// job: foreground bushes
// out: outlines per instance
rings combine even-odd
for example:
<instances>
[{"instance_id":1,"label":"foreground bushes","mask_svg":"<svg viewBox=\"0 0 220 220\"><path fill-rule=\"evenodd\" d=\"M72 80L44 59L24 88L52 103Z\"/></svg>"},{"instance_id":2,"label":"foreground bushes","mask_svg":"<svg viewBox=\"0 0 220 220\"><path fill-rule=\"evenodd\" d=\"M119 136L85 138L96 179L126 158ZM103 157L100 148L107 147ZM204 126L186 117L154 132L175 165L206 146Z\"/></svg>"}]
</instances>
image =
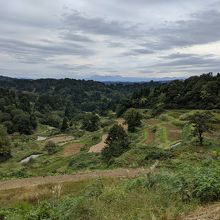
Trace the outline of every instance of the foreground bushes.
<instances>
[{"instance_id":1,"label":"foreground bushes","mask_svg":"<svg viewBox=\"0 0 220 220\"><path fill-rule=\"evenodd\" d=\"M81 187L76 194L63 197L55 197L52 193L52 198L48 201L43 201L32 204L19 205L9 209L0 209L0 219L13 219L36 220L40 219L61 220L69 219L84 220L97 220L101 219L105 220L126 219L150 219L155 218L159 220L163 220L180 219L180 216L196 208L199 203L204 203L214 201L220 199L220 170L213 166L208 167L201 167L197 169L192 167L183 169L180 173L171 173L168 169L167 171L161 170L157 173L153 173L133 179L123 180L102 180L104 179L95 180ZM78 164L76 158L72 162L72 167ZM96 154L91 154L91 157L98 159Z\"/></svg>"},{"instance_id":2,"label":"foreground bushes","mask_svg":"<svg viewBox=\"0 0 220 220\"><path fill-rule=\"evenodd\" d=\"M165 174L156 174L148 176L147 180L145 180L144 185L148 188L161 188L165 190L168 190L170 195L177 196L181 196L182 201L189 201L195 199L203 203L207 202L216 201L220 199L220 171L213 168L202 168L196 171L190 170L191 173L187 173L175 175Z\"/></svg>"}]
</instances>

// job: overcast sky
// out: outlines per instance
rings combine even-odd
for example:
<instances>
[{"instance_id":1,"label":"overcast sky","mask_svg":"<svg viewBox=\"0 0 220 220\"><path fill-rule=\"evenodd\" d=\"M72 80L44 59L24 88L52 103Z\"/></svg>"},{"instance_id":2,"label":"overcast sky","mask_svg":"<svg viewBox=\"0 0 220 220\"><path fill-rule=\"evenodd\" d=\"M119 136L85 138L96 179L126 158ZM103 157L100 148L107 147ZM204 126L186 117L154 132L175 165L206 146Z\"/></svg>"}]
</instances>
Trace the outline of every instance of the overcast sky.
<instances>
[{"instance_id":1,"label":"overcast sky","mask_svg":"<svg viewBox=\"0 0 220 220\"><path fill-rule=\"evenodd\" d=\"M0 75L33 78L48 77L61 78L65 77L76 78L88 77L92 75L112 75L147 77L182 77L209 72L220 72L220 0L214 0L87 0L0 0Z\"/></svg>"}]
</instances>

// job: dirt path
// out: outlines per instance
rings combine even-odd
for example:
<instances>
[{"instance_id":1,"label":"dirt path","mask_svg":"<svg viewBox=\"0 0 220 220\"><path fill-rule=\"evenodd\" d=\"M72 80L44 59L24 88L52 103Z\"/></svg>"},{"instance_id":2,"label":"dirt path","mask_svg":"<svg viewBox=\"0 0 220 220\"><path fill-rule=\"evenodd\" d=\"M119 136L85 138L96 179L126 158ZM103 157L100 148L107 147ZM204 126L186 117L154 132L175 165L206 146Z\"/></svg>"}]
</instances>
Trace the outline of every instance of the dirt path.
<instances>
[{"instance_id":1,"label":"dirt path","mask_svg":"<svg viewBox=\"0 0 220 220\"><path fill-rule=\"evenodd\" d=\"M164 125L167 130L168 134L168 137L170 141L176 141L181 139L181 130L179 128L172 124L166 124Z\"/></svg>"},{"instance_id":2,"label":"dirt path","mask_svg":"<svg viewBox=\"0 0 220 220\"><path fill-rule=\"evenodd\" d=\"M180 219L181 220L220 220L220 203L217 203L215 204L200 208L193 213L187 216Z\"/></svg>"},{"instance_id":3,"label":"dirt path","mask_svg":"<svg viewBox=\"0 0 220 220\"><path fill-rule=\"evenodd\" d=\"M105 133L102 137L102 138L101 142L91 147L90 146L89 153L93 152L94 153L100 153L105 146L106 146L105 142L107 138L108 135L106 134Z\"/></svg>"},{"instance_id":4,"label":"dirt path","mask_svg":"<svg viewBox=\"0 0 220 220\"><path fill-rule=\"evenodd\" d=\"M123 178L133 178L142 174L146 174L153 171L156 167L158 164L158 162L154 163L149 169L142 168L130 169L125 169L121 168L112 170L101 170L92 172L82 173L78 173L70 175L47 176L45 177L35 177L19 179L3 181L0 181L0 191L3 190L7 190L26 187L27 187L50 184L57 184L67 182L78 182L84 180L94 179L102 177Z\"/></svg>"}]
</instances>

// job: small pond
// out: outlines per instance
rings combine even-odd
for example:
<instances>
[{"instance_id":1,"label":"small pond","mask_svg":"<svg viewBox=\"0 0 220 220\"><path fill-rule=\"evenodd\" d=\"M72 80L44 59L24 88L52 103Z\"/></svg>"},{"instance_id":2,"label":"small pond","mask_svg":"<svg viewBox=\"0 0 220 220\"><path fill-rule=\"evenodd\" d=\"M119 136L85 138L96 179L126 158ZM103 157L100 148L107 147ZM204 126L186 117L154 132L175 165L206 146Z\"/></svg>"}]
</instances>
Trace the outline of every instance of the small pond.
<instances>
[{"instance_id":1,"label":"small pond","mask_svg":"<svg viewBox=\"0 0 220 220\"><path fill-rule=\"evenodd\" d=\"M47 139L47 137L39 136L37 137L37 141L43 141Z\"/></svg>"},{"instance_id":2,"label":"small pond","mask_svg":"<svg viewBox=\"0 0 220 220\"><path fill-rule=\"evenodd\" d=\"M42 155L40 154L33 154L21 160L20 163L24 164L30 162L30 160L37 158Z\"/></svg>"}]
</instances>

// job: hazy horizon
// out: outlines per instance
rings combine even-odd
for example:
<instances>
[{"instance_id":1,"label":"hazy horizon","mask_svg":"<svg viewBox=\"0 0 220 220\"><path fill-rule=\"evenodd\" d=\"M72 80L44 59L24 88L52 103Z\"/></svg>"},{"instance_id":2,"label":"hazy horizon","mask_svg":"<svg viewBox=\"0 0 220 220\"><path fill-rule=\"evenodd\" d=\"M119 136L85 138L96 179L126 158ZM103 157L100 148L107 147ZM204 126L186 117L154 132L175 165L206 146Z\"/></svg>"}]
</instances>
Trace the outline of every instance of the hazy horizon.
<instances>
[{"instance_id":1,"label":"hazy horizon","mask_svg":"<svg viewBox=\"0 0 220 220\"><path fill-rule=\"evenodd\" d=\"M106 2L99 0L90 1L86 0L77 1L63 0L52 1L46 0L17 0L7 1L0 0L1 4L0 13L0 75L22 78L89 78L94 76L115 77L159 78L169 77L174 78L184 78L209 72L217 73L220 69L220 17L220 0L203 1L199 0L190 1L170 0L166 1L162 0L139 0L135 1L127 0L114 0Z\"/></svg>"}]
</instances>

